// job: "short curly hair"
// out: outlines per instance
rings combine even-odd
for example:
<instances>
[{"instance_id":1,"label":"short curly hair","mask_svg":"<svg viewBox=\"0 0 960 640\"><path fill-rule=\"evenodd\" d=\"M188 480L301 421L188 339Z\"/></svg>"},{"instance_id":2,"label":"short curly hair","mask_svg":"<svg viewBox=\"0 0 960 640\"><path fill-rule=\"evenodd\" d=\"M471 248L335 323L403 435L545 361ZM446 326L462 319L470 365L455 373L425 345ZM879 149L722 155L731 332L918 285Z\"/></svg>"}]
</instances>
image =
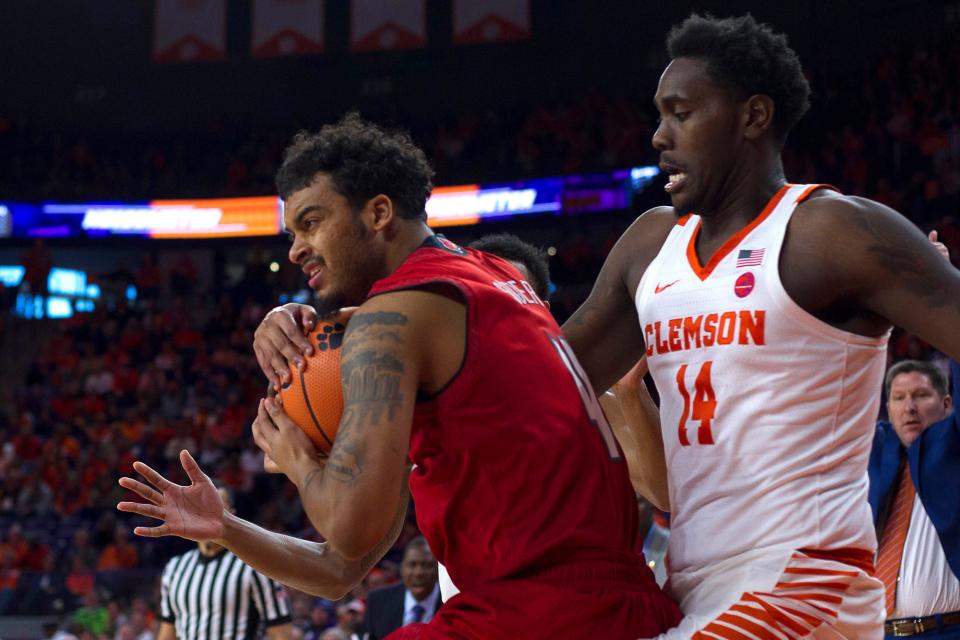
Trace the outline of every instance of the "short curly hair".
<instances>
[{"instance_id":1,"label":"short curly hair","mask_svg":"<svg viewBox=\"0 0 960 640\"><path fill-rule=\"evenodd\" d=\"M541 300L548 301L550 284L549 263L547 254L541 249L522 240L513 234L502 233L483 236L469 245L470 248L492 254L509 261L520 263L527 269L533 282L530 283Z\"/></svg>"},{"instance_id":2,"label":"short curly hair","mask_svg":"<svg viewBox=\"0 0 960 640\"><path fill-rule=\"evenodd\" d=\"M750 15L720 19L707 15L693 14L680 24L673 27L667 38L667 49L671 59L686 57L703 59L706 63L706 73L717 83L733 88L745 98L757 94L768 95L775 103L774 128L782 144L787 135L810 107L810 87L803 73L799 58L794 50L789 47L786 36L774 32L769 25L759 23Z\"/></svg>"},{"instance_id":3,"label":"short curly hair","mask_svg":"<svg viewBox=\"0 0 960 640\"><path fill-rule=\"evenodd\" d=\"M294 193L309 186L318 172L329 175L336 190L358 209L372 198L381 193L390 197L396 205L401 218L426 220L425 204L431 193L434 173L423 151L414 144L407 132L399 130L389 130L364 120L357 113L349 113L335 124L323 126L316 134L306 131L298 132L283 153L283 161L275 177L275 184L279 195L284 200Z\"/></svg>"}]
</instances>

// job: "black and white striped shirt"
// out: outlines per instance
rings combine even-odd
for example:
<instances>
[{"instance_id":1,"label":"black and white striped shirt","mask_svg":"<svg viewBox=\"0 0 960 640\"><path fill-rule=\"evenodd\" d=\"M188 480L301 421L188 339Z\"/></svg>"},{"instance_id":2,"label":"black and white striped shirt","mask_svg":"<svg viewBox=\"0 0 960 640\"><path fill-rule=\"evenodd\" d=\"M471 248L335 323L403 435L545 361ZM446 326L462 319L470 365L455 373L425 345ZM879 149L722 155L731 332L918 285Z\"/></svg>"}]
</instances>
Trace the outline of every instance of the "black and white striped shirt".
<instances>
[{"instance_id":1,"label":"black and white striped shirt","mask_svg":"<svg viewBox=\"0 0 960 640\"><path fill-rule=\"evenodd\" d=\"M162 574L160 620L174 624L178 640L252 640L259 636L261 622L270 626L291 622L290 610L287 596L281 585L257 572L228 550L222 550L212 557L202 556L198 548L169 560Z\"/></svg>"}]
</instances>

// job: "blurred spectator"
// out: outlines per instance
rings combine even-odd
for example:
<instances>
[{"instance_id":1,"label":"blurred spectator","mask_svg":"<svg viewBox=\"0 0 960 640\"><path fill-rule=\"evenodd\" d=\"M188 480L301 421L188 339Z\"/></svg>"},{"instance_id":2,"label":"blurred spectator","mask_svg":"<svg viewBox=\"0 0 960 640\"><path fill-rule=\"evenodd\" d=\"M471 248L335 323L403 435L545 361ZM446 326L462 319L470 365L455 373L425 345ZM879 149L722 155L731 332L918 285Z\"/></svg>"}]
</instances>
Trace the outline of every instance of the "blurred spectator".
<instances>
[{"instance_id":1,"label":"blurred spectator","mask_svg":"<svg viewBox=\"0 0 960 640\"><path fill-rule=\"evenodd\" d=\"M360 634L363 628L364 620L365 606L362 601L355 599L337 607L337 621L336 626L331 630L338 632L347 640L360 640ZM330 629L321 636L321 640L331 631Z\"/></svg>"},{"instance_id":2,"label":"blurred spectator","mask_svg":"<svg viewBox=\"0 0 960 640\"><path fill-rule=\"evenodd\" d=\"M56 571L54 556L49 554L43 557L43 564L37 568L25 570L21 576L14 599L17 603L17 614L46 615L56 613L63 613L72 609L75 602L74 597L67 588L64 574Z\"/></svg>"},{"instance_id":3,"label":"blurred spectator","mask_svg":"<svg viewBox=\"0 0 960 640\"><path fill-rule=\"evenodd\" d=\"M128 530L125 525L117 525L115 530L113 543L106 546L101 553L97 562L97 571L111 571L136 568L139 561L139 555L135 546L130 542Z\"/></svg>"},{"instance_id":4,"label":"blurred spectator","mask_svg":"<svg viewBox=\"0 0 960 640\"><path fill-rule=\"evenodd\" d=\"M319 603L315 603L311 608L307 619L299 625L303 633L303 640L320 640L324 631L332 626L331 613L329 608L323 604Z\"/></svg>"},{"instance_id":5,"label":"blurred spectator","mask_svg":"<svg viewBox=\"0 0 960 640\"><path fill-rule=\"evenodd\" d=\"M34 242L32 249L28 252L22 254L20 259L25 271L21 283L21 290L25 288L33 295L45 301L47 294L49 276L53 266L53 260L43 240L38 238Z\"/></svg>"},{"instance_id":6,"label":"blurred spectator","mask_svg":"<svg viewBox=\"0 0 960 640\"><path fill-rule=\"evenodd\" d=\"M101 604L101 595L94 589L87 593L83 600L83 605L74 613L73 620L85 630L92 634L96 638L108 631L109 615L106 607Z\"/></svg>"},{"instance_id":7,"label":"blurred spectator","mask_svg":"<svg viewBox=\"0 0 960 640\"><path fill-rule=\"evenodd\" d=\"M19 584L21 571L16 568L12 557L8 554L0 554L0 615L4 615L13 611L14 607L16 591Z\"/></svg>"},{"instance_id":8,"label":"blurred spectator","mask_svg":"<svg viewBox=\"0 0 960 640\"><path fill-rule=\"evenodd\" d=\"M93 569L93 561L85 559L82 553L69 555L69 572L67 575L65 583L68 590L79 599L85 600L87 595L96 589L96 576Z\"/></svg>"},{"instance_id":9,"label":"blurred spectator","mask_svg":"<svg viewBox=\"0 0 960 640\"><path fill-rule=\"evenodd\" d=\"M21 568L29 552L29 546L23 535L22 526L18 523L14 523L10 525L5 538L0 545L0 562L5 562L12 568Z\"/></svg>"},{"instance_id":10,"label":"blurred spectator","mask_svg":"<svg viewBox=\"0 0 960 640\"><path fill-rule=\"evenodd\" d=\"M42 516L47 516L52 513L54 506L54 494L50 487L37 475L31 474L26 477L17 497L16 510L18 516L25 517L33 515Z\"/></svg>"},{"instance_id":11,"label":"blurred spectator","mask_svg":"<svg viewBox=\"0 0 960 640\"><path fill-rule=\"evenodd\" d=\"M170 268L169 277L171 289L174 295L179 296L185 296L192 292L197 280L197 268L194 262L186 252L181 252L176 260Z\"/></svg>"},{"instance_id":12,"label":"blurred spectator","mask_svg":"<svg viewBox=\"0 0 960 640\"><path fill-rule=\"evenodd\" d=\"M137 290L138 296L148 301L158 299L162 283L162 277L161 272L157 264L155 253L145 253L134 280Z\"/></svg>"}]
</instances>

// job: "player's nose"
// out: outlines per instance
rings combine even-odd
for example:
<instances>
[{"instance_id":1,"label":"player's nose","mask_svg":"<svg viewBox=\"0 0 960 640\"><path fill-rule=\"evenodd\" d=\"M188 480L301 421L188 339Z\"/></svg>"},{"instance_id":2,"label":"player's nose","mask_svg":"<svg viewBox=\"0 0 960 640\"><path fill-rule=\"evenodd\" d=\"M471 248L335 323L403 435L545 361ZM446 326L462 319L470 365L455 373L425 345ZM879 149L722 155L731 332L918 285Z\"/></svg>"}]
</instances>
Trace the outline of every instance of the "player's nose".
<instances>
[{"instance_id":1,"label":"player's nose","mask_svg":"<svg viewBox=\"0 0 960 640\"><path fill-rule=\"evenodd\" d=\"M294 240L293 244L292 244L288 253L288 259L295 264L301 264L305 257L307 250L306 243L302 242L299 240Z\"/></svg>"},{"instance_id":2,"label":"player's nose","mask_svg":"<svg viewBox=\"0 0 960 640\"><path fill-rule=\"evenodd\" d=\"M662 152L672 148L672 141L666 130L665 122L661 120L652 137L652 146L658 151Z\"/></svg>"}]
</instances>

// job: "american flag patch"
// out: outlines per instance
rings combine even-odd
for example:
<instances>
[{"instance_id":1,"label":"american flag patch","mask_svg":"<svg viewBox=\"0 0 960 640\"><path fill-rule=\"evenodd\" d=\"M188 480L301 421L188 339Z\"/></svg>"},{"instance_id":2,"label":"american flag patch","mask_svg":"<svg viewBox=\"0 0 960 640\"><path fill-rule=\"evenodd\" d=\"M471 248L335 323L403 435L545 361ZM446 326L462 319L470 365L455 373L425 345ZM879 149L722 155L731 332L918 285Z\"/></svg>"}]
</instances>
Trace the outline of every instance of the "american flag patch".
<instances>
[{"instance_id":1,"label":"american flag patch","mask_svg":"<svg viewBox=\"0 0 960 640\"><path fill-rule=\"evenodd\" d=\"M736 268L739 268L751 266L758 266L762 265L765 249L752 249L748 250L740 250L737 257Z\"/></svg>"}]
</instances>

